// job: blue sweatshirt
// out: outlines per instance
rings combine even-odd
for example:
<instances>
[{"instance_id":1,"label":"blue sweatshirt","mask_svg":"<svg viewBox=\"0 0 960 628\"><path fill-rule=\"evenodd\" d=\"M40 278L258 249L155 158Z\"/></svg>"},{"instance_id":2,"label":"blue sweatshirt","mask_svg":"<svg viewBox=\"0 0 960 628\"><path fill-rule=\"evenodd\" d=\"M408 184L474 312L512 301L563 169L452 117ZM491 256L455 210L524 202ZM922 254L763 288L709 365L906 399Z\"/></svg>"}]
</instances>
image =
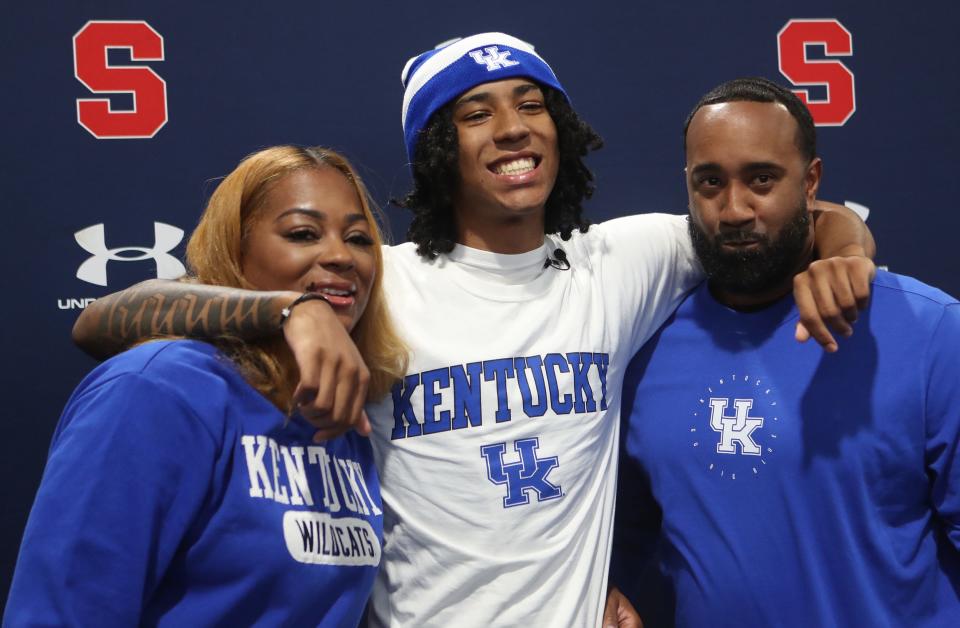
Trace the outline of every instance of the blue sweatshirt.
<instances>
[{"instance_id":1,"label":"blue sweatshirt","mask_svg":"<svg viewBox=\"0 0 960 628\"><path fill-rule=\"evenodd\" d=\"M192 626L289 625L356 626L362 614L381 555L382 519L380 492L369 441L352 434L318 444L312 442L313 429L299 417L288 419L237 374L235 367L211 346L194 340L148 343L105 362L82 382L70 399L55 432L45 472L25 532L4 618L4 626L47 625L119 626L125 625Z\"/></svg>"}]
</instances>

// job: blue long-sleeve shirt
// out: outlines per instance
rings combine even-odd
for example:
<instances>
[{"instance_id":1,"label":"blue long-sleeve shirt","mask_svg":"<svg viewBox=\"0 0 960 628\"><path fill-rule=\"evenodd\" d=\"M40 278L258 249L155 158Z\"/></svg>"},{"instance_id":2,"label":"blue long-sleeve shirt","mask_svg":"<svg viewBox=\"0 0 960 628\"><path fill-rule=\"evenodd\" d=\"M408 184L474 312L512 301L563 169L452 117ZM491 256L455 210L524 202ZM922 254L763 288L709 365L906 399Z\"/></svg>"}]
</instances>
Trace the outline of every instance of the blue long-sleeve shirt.
<instances>
[{"instance_id":1,"label":"blue long-sleeve shirt","mask_svg":"<svg viewBox=\"0 0 960 628\"><path fill-rule=\"evenodd\" d=\"M625 430L613 580L639 600L649 618L672 617L678 626L960 626L960 460L960 303L943 293L907 277L879 272L874 283L871 304L836 354L825 354L815 343L799 344L793 339L797 312L791 296L757 313L734 312L715 301L703 284L634 359L625 382ZM655 536L661 583L638 576L650 528ZM656 537L658 505L663 523Z\"/></svg>"}]
</instances>

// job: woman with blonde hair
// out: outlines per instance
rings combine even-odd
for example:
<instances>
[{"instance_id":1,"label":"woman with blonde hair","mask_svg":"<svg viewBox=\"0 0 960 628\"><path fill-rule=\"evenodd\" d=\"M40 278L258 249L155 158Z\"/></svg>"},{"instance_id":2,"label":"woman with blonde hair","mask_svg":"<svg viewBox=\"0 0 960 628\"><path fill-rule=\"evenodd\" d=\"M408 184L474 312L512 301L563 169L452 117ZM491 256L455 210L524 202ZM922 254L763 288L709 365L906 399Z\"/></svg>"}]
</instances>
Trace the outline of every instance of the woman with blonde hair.
<instances>
[{"instance_id":1,"label":"woman with blonde hair","mask_svg":"<svg viewBox=\"0 0 960 628\"><path fill-rule=\"evenodd\" d=\"M382 515L378 478L369 441L356 432L314 443L315 428L291 410L298 375L293 357L282 341L243 342L235 338L220 338L210 344L182 338L147 342L102 364L84 379L70 399L56 430L44 476L26 528L3 625L355 625L360 620L381 555ZM367 191L346 159L327 149L280 146L257 152L245 159L216 189L187 247L191 278L202 283L290 293L278 326L307 301L325 301L339 320L349 332L370 371L369 399L381 398L405 369L406 351L391 324L382 293L381 237ZM206 309L185 316L217 316Z\"/></svg>"}]
</instances>

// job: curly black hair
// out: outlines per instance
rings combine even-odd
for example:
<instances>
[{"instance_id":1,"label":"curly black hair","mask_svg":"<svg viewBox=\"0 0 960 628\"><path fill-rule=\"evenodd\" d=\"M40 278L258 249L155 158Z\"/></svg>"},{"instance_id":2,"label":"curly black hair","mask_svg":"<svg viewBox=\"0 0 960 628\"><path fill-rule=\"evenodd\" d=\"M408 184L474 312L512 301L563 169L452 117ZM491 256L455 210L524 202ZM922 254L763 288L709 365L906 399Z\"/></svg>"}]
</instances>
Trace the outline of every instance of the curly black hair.
<instances>
[{"instance_id":1,"label":"curly black hair","mask_svg":"<svg viewBox=\"0 0 960 628\"><path fill-rule=\"evenodd\" d=\"M413 212L414 216L407 234L408 239L417 244L417 253L429 260L452 250L456 241L456 224L453 209L453 197L459 181L458 158L458 134L452 118L453 103L449 103L435 112L419 137L413 164L413 189L397 204ZM588 152L602 147L603 142L600 136L578 116L562 93L550 87L541 85L547 109L557 128L560 161L556 182L545 205L545 233L558 233L563 240L569 239L574 229L586 232L591 224L583 215L582 203L594 193L593 175L582 161Z\"/></svg>"}]
</instances>

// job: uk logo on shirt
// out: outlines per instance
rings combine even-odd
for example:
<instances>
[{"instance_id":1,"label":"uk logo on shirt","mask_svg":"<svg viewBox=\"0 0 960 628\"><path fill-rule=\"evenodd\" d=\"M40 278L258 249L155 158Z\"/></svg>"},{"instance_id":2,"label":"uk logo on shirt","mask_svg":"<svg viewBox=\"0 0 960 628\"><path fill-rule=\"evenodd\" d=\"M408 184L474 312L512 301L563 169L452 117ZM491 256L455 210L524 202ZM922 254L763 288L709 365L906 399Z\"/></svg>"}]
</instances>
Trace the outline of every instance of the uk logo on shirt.
<instances>
[{"instance_id":1,"label":"uk logo on shirt","mask_svg":"<svg viewBox=\"0 0 960 628\"><path fill-rule=\"evenodd\" d=\"M706 471L726 480L734 480L760 476L776 452L781 417L775 390L764 384L762 377L744 373L730 373L718 377L699 394L689 424L690 445L703 461Z\"/></svg>"},{"instance_id":2,"label":"uk logo on shirt","mask_svg":"<svg viewBox=\"0 0 960 628\"><path fill-rule=\"evenodd\" d=\"M483 446L480 452L486 463L488 479L494 484L506 486L507 494L503 499L503 507L507 508L530 503L530 494L535 495L540 502L563 497L562 488L547 479L548 474L559 465L558 457L538 457L539 439L535 437L517 440L513 444L513 448L520 459L509 463L505 462L506 443L499 443Z\"/></svg>"},{"instance_id":3,"label":"uk logo on shirt","mask_svg":"<svg viewBox=\"0 0 960 628\"><path fill-rule=\"evenodd\" d=\"M764 421L762 417L751 416L754 400L749 398L732 400L735 411L733 416L727 415L726 410L730 399L725 397L711 397L709 401L710 411L710 428L720 434L720 441L715 448L717 452L723 454L735 454L740 453L744 455L758 456L762 455L762 450L751 436L756 429L763 426Z\"/></svg>"}]
</instances>

